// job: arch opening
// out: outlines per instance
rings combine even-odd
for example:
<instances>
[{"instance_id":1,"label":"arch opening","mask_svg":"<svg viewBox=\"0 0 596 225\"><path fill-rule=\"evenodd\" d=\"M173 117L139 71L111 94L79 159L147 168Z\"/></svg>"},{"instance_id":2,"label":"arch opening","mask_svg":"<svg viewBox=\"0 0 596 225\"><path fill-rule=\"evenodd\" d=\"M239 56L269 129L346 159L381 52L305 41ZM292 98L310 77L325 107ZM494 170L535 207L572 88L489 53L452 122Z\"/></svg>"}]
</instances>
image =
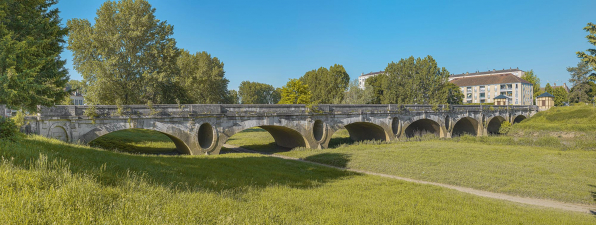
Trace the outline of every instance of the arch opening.
<instances>
[{"instance_id":1,"label":"arch opening","mask_svg":"<svg viewBox=\"0 0 596 225\"><path fill-rule=\"evenodd\" d=\"M290 149L298 147L307 147L303 136L297 131L287 127L267 125L268 126L258 126L268 132L269 132L275 141L275 143L279 146Z\"/></svg>"},{"instance_id":2,"label":"arch opening","mask_svg":"<svg viewBox=\"0 0 596 225\"><path fill-rule=\"evenodd\" d=\"M344 126L348 132L350 137L353 141L376 140L386 141L388 139L383 128L375 124L367 122L356 122Z\"/></svg>"},{"instance_id":3,"label":"arch opening","mask_svg":"<svg viewBox=\"0 0 596 225\"><path fill-rule=\"evenodd\" d=\"M477 136L478 122L474 119L469 117L466 117L462 118L458 121L455 124L452 131L452 137L460 136L466 134Z\"/></svg>"},{"instance_id":4,"label":"arch opening","mask_svg":"<svg viewBox=\"0 0 596 225\"><path fill-rule=\"evenodd\" d=\"M208 123L203 123L199 128L198 134L198 138L199 146L204 149L208 149L209 148L213 145L214 141L214 132L212 125Z\"/></svg>"},{"instance_id":5,"label":"arch opening","mask_svg":"<svg viewBox=\"0 0 596 225\"><path fill-rule=\"evenodd\" d=\"M396 135L398 135L399 134L400 122L398 117L394 117L392 120L391 126L393 134Z\"/></svg>"},{"instance_id":6,"label":"arch opening","mask_svg":"<svg viewBox=\"0 0 596 225\"><path fill-rule=\"evenodd\" d=\"M316 141L321 141L324 135L325 131L325 124L320 120L316 120L313 127L313 137L314 137Z\"/></svg>"},{"instance_id":7,"label":"arch opening","mask_svg":"<svg viewBox=\"0 0 596 225\"><path fill-rule=\"evenodd\" d=\"M69 142L68 134L65 128L61 126L55 126L50 129L50 134L49 136L55 139L56 139L60 140L64 142Z\"/></svg>"},{"instance_id":8,"label":"arch opening","mask_svg":"<svg viewBox=\"0 0 596 225\"><path fill-rule=\"evenodd\" d=\"M487 133L490 135L498 135L502 122L506 121L504 120L506 119L500 116L494 116L489 122L487 126Z\"/></svg>"},{"instance_id":9,"label":"arch opening","mask_svg":"<svg viewBox=\"0 0 596 225\"><path fill-rule=\"evenodd\" d=\"M440 134L440 125L436 122L432 120L428 119L421 119L412 123L406 128L405 133L407 138L411 138L417 136L422 136L426 134L434 134L437 136L441 135Z\"/></svg>"},{"instance_id":10,"label":"arch opening","mask_svg":"<svg viewBox=\"0 0 596 225\"><path fill-rule=\"evenodd\" d=\"M190 150L184 142L178 138L169 134L153 130L133 128L131 129L125 129L109 132L93 132L91 138L87 135L89 145L93 147L97 147L109 150L138 154L154 154L167 155L190 154Z\"/></svg>"},{"instance_id":11,"label":"arch opening","mask_svg":"<svg viewBox=\"0 0 596 225\"><path fill-rule=\"evenodd\" d=\"M516 117L515 118L512 124L515 124L521 122L527 118L523 115L519 115Z\"/></svg>"}]
</instances>

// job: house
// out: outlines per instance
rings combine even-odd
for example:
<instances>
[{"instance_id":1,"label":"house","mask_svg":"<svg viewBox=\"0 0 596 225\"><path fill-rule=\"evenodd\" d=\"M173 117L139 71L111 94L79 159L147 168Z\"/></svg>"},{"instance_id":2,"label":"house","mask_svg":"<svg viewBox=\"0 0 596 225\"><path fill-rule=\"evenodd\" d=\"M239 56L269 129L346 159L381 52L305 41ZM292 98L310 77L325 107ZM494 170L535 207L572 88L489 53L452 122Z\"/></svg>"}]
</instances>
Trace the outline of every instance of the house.
<instances>
[{"instance_id":1,"label":"house","mask_svg":"<svg viewBox=\"0 0 596 225\"><path fill-rule=\"evenodd\" d=\"M463 103L492 103L494 97L502 95L508 98L507 102L511 105L533 105L533 85L516 74L510 73L500 73L496 74L487 74L468 76L470 75L458 76L452 79L450 76L450 81L460 87L461 90L464 95Z\"/></svg>"}]
</instances>

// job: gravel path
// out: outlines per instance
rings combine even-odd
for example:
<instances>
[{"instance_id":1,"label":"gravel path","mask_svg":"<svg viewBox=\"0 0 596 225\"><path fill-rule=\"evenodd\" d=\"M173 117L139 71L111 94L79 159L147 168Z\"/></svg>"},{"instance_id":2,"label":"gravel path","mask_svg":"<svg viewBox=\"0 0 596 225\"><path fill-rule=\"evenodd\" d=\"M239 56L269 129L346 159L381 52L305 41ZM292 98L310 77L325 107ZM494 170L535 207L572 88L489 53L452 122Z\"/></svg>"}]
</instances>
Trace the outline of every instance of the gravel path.
<instances>
[{"instance_id":1,"label":"gravel path","mask_svg":"<svg viewBox=\"0 0 596 225\"><path fill-rule=\"evenodd\" d=\"M232 145L224 144L224 147L231 150L231 151L243 153L253 153L291 160L295 160L309 163L332 168L349 171L365 174L378 176L421 184L425 184L443 187L471 194L479 196L525 204L546 207L578 212L596 214L596 206L560 202L551 200L539 199L515 196L478 190L470 188L438 183L418 180L408 178L385 174L353 169L342 168L328 165L304 160L297 158L273 154L267 154L258 152Z\"/></svg>"}]
</instances>

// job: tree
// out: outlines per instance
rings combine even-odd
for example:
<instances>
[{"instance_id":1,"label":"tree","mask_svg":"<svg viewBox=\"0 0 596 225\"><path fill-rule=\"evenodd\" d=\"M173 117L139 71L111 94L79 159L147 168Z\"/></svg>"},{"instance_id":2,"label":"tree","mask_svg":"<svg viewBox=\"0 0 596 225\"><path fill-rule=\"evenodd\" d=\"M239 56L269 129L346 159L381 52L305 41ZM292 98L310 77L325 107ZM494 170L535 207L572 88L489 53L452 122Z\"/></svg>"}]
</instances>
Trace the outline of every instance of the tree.
<instances>
[{"instance_id":1,"label":"tree","mask_svg":"<svg viewBox=\"0 0 596 225\"><path fill-rule=\"evenodd\" d=\"M450 82L449 82L445 85L444 89L446 89L443 91L447 92L447 103L450 104L463 104L464 95L461 90L460 87Z\"/></svg>"},{"instance_id":2,"label":"tree","mask_svg":"<svg viewBox=\"0 0 596 225\"><path fill-rule=\"evenodd\" d=\"M533 101L535 101L536 97L541 94L540 91L540 79L534 74L533 70L529 70L531 71L527 71L523 74L521 78L529 82L533 85Z\"/></svg>"},{"instance_id":3,"label":"tree","mask_svg":"<svg viewBox=\"0 0 596 225\"><path fill-rule=\"evenodd\" d=\"M547 83L544 90L546 92L551 94L555 93L553 91L553 89L550 84L551 83Z\"/></svg>"},{"instance_id":4,"label":"tree","mask_svg":"<svg viewBox=\"0 0 596 225\"><path fill-rule=\"evenodd\" d=\"M175 40L171 37L173 33L173 26L157 19L154 14L156 10L145 0L123 0L118 2L106 1L98 10L94 25L85 19L73 19L68 21L69 32L68 49L73 52L73 63L75 68L83 77L88 87L86 97L87 102L91 104L144 104L150 101L157 104L174 103L182 93L176 83L176 77L179 73L176 63L179 53Z\"/></svg>"},{"instance_id":5,"label":"tree","mask_svg":"<svg viewBox=\"0 0 596 225\"><path fill-rule=\"evenodd\" d=\"M578 52L576 53L579 58L591 68L591 70L596 71L596 49L586 49L587 53L585 52ZM584 27L585 32L586 31L590 33L585 37L587 38L589 43L593 45L596 45L596 24L590 23L588 23L586 27ZM596 81L596 74L591 72L590 76L592 81Z\"/></svg>"},{"instance_id":6,"label":"tree","mask_svg":"<svg viewBox=\"0 0 596 225\"><path fill-rule=\"evenodd\" d=\"M590 74L593 71L586 62L579 62L576 67L568 67L567 70L572 77L568 80L574 85L569 94L569 98L570 102L590 102L591 97L588 94L591 89L589 78Z\"/></svg>"},{"instance_id":7,"label":"tree","mask_svg":"<svg viewBox=\"0 0 596 225\"><path fill-rule=\"evenodd\" d=\"M192 54L185 50L181 50L180 56L178 59L178 66L180 70L180 75L178 79L181 86L186 94L184 103L197 104L211 104L226 103L228 96L228 86L229 80L225 79L224 63L220 61L217 57L211 57L211 55L206 52L199 52Z\"/></svg>"},{"instance_id":8,"label":"tree","mask_svg":"<svg viewBox=\"0 0 596 225\"><path fill-rule=\"evenodd\" d=\"M567 103L568 98L568 94L566 90L561 86L558 87L552 90L553 92L553 96L555 96L554 101L555 106L563 106L566 101Z\"/></svg>"},{"instance_id":9,"label":"tree","mask_svg":"<svg viewBox=\"0 0 596 225\"><path fill-rule=\"evenodd\" d=\"M445 68L439 68L432 56L428 56L423 59L419 58L415 59L413 56L406 59L402 59L398 62L389 63L385 71L388 77L387 82L384 82L382 104L436 104L447 103L449 96L449 92L446 86L449 85L448 78L450 74Z\"/></svg>"},{"instance_id":10,"label":"tree","mask_svg":"<svg viewBox=\"0 0 596 225\"><path fill-rule=\"evenodd\" d=\"M281 88L281 99L278 104L310 104L311 94L309 90L308 85L304 84L298 79L290 79L286 85Z\"/></svg>"},{"instance_id":11,"label":"tree","mask_svg":"<svg viewBox=\"0 0 596 225\"><path fill-rule=\"evenodd\" d=\"M31 0L27 1L17 0L2 0L0 4L0 104L5 104L10 108L17 108L35 112L38 105L50 106L60 102L69 94L63 90L69 78L64 66L66 61L60 59L59 55L63 49L64 37L69 31L60 25L59 10L52 7L58 2L54 0Z\"/></svg>"},{"instance_id":12,"label":"tree","mask_svg":"<svg viewBox=\"0 0 596 225\"><path fill-rule=\"evenodd\" d=\"M372 90L373 97L372 98L370 104L381 104L383 96L385 83L387 82L388 76L384 74L379 74L365 80L365 88L369 88L369 86Z\"/></svg>"},{"instance_id":13,"label":"tree","mask_svg":"<svg viewBox=\"0 0 596 225\"><path fill-rule=\"evenodd\" d=\"M304 76L300 78L301 82L307 85L311 94L311 102L314 102L322 104L331 104L335 102L341 102L342 99L350 81L350 78L342 65L335 64L328 69L323 67L319 68L319 69L306 72Z\"/></svg>"},{"instance_id":14,"label":"tree","mask_svg":"<svg viewBox=\"0 0 596 225\"><path fill-rule=\"evenodd\" d=\"M244 81L240 84L238 92L243 104L276 104L280 99L279 95L274 87L268 84L246 81Z\"/></svg>"},{"instance_id":15,"label":"tree","mask_svg":"<svg viewBox=\"0 0 596 225\"><path fill-rule=\"evenodd\" d=\"M226 104L240 104L240 99L237 91L235 90L229 90L227 96L226 95L226 100L223 102Z\"/></svg>"},{"instance_id":16,"label":"tree","mask_svg":"<svg viewBox=\"0 0 596 225\"><path fill-rule=\"evenodd\" d=\"M361 89L359 86L358 79L354 79L353 81L349 83L348 88L348 89L344 94L343 100L342 100L341 104L368 104L373 101L374 96L374 92L373 94L374 89L370 86L365 84L365 89Z\"/></svg>"}]
</instances>

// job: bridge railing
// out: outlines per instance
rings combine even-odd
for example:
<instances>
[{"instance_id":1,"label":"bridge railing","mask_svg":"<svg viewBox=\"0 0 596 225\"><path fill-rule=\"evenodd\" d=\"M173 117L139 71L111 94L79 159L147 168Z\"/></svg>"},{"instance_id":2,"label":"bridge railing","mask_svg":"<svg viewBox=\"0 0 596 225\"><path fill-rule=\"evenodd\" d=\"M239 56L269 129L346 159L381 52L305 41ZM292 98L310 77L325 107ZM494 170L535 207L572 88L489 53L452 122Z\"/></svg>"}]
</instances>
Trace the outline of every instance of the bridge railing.
<instances>
[{"instance_id":1,"label":"bridge railing","mask_svg":"<svg viewBox=\"0 0 596 225\"><path fill-rule=\"evenodd\" d=\"M307 113L337 114L356 113L419 112L460 111L492 111L515 110L537 111L538 107L533 105L521 106L460 105L408 105L386 104L346 105L332 104L324 104L312 106L301 105L259 104L186 104L182 105L168 104L150 106L144 105L125 105L120 107L113 105L79 106L70 105L38 108L38 116L49 117L80 117L85 116L94 109L93 113L99 117L160 116L179 117L221 114L232 116L235 115L253 115L270 114L285 115L292 114L301 115ZM0 106L0 114L2 111L2 106Z\"/></svg>"}]
</instances>

